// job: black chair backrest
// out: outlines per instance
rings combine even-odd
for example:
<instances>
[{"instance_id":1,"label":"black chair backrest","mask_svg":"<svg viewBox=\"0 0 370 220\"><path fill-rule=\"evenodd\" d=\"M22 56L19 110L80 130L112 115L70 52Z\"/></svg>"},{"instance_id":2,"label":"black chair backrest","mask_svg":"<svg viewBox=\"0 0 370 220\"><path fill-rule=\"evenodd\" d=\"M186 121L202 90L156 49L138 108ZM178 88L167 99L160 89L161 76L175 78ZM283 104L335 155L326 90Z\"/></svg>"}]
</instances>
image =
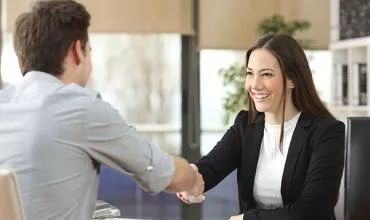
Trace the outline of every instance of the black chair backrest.
<instances>
[{"instance_id":1,"label":"black chair backrest","mask_svg":"<svg viewBox=\"0 0 370 220\"><path fill-rule=\"evenodd\" d=\"M345 220L370 220L370 117L349 117L347 120L347 131L346 154L345 184Z\"/></svg>"}]
</instances>

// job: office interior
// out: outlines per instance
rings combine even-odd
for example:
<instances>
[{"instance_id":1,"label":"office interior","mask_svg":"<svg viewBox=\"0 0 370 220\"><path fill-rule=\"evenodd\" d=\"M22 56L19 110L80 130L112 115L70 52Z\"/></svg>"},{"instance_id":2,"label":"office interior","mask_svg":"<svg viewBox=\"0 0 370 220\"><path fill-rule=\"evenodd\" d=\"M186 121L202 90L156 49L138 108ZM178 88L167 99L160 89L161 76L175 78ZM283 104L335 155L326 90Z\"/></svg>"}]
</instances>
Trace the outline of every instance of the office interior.
<instances>
[{"instance_id":1,"label":"office interior","mask_svg":"<svg viewBox=\"0 0 370 220\"><path fill-rule=\"evenodd\" d=\"M334 115L348 126L350 117L368 117L370 113L370 76L370 4L370 0L176 0L77 0L86 6L92 16L90 39L92 47L93 71L89 86L99 91L104 99L117 109L128 122L134 124L140 133L170 154L181 155L193 163L210 151L233 121L225 121L224 100L233 88L224 84L220 71L229 68L233 65L243 65L246 51L259 36L258 29L260 22L278 14L287 21L306 20L312 25L308 30L297 33L296 38L310 40L310 47L306 49L316 86L322 100ZM128 177L102 165L99 198L112 204L121 210L121 216L128 218L168 220L177 220L226 219L238 212L238 201L235 172L228 176L223 182L206 194L206 200L203 204L189 205L180 202L174 194L166 193L150 196L143 191ZM1 0L1 88L18 81L22 78L13 49L12 36L15 18L31 4L32 0ZM348 203L352 192L346 192L347 188L354 187L357 183L349 182L346 186L345 174L343 178L336 210L337 220L354 220L349 213L357 205ZM346 146L348 152L352 142L348 140ZM367 160L358 160L365 164ZM355 120L353 128L358 125Z\"/></svg>"}]
</instances>

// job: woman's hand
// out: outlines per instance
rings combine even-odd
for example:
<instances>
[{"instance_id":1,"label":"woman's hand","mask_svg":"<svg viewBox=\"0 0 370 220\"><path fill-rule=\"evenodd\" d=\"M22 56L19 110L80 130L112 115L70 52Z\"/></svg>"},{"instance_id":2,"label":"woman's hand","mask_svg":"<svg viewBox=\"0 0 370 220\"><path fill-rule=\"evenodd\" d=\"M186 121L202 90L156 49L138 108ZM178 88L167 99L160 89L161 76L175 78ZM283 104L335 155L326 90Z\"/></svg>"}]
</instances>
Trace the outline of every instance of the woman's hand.
<instances>
[{"instance_id":1,"label":"woman's hand","mask_svg":"<svg viewBox=\"0 0 370 220\"><path fill-rule=\"evenodd\" d=\"M177 197L182 201L185 203L189 204L196 203L200 203L204 201L205 200L205 196L203 195L198 196L194 196L194 195L186 191L181 192L177 193L176 192Z\"/></svg>"},{"instance_id":2,"label":"woman's hand","mask_svg":"<svg viewBox=\"0 0 370 220\"><path fill-rule=\"evenodd\" d=\"M205 196L202 194L204 190L204 182L201 174L199 174L197 166L193 164L190 164L192 168L196 171L196 178L194 184L192 188L186 191L176 193L177 197L184 202L188 204L195 203L200 203L204 201L205 200Z\"/></svg>"}]
</instances>

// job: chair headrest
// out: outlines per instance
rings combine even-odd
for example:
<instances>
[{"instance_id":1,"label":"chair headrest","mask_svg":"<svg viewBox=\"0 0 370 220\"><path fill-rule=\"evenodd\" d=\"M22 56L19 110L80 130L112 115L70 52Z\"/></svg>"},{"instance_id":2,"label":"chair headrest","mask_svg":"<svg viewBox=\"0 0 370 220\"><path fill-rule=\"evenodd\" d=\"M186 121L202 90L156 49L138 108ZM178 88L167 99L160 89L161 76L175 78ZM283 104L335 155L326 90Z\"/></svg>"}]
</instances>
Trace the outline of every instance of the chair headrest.
<instances>
[{"instance_id":1,"label":"chair headrest","mask_svg":"<svg viewBox=\"0 0 370 220\"><path fill-rule=\"evenodd\" d=\"M9 169L5 168L0 168L0 212L2 216L5 219L23 220L24 218L23 211L20 198L15 172Z\"/></svg>"}]
</instances>

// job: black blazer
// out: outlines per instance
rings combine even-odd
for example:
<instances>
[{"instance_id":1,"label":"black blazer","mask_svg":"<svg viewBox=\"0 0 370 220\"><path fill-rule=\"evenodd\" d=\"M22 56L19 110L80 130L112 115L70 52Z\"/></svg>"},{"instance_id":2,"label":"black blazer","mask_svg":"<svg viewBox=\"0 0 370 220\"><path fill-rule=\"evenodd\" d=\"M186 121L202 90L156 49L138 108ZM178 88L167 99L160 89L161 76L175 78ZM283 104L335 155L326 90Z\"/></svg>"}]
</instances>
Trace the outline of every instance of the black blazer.
<instances>
[{"instance_id":1,"label":"black blazer","mask_svg":"<svg viewBox=\"0 0 370 220\"><path fill-rule=\"evenodd\" d=\"M249 220L335 220L334 208L337 201L344 163L345 126L342 122L323 118L312 118L302 113L294 130L287 157L283 173L281 188L283 207L271 210L257 209L253 196L253 190L254 180L264 128L264 114L257 115L253 123L248 126L248 111L241 111L237 116L233 125L208 155L204 156L197 164L199 171L203 176L205 183L205 191L210 190L234 170L237 169L237 176L240 212L244 214L244 219Z\"/></svg>"}]
</instances>

